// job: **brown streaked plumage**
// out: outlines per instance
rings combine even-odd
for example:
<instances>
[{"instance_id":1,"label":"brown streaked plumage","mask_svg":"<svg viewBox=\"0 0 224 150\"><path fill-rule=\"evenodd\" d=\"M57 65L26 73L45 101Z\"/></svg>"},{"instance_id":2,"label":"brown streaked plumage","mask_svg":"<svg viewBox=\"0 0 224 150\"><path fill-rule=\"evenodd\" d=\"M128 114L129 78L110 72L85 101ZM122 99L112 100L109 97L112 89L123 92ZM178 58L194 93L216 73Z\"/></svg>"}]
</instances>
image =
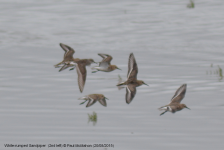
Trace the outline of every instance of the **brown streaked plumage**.
<instances>
[{"instance_id":1,"label":"brown streaked plumage","mask_svg":"<svg viewBox=\"0 0 224 150\"><path fill-rule=\"evenodd\" d=\"M76 62L76 68L78 76L78 83L81 94L82 92L83 91L86 79L86 73L87 75L86 66L87 66L94 62L94 60L92 59L82 59Z\"/></svg>"},{"instance_id":2,"label":"brown streaked plumage","mask_svg":"<svg viewBox=\"0 0 224 150\"><path fill-rule=\"evenodd\" d=\"M87 95L83 97L79 98L79 100L86 100L80 104L83 104L87 101L89 101L86 106L87 107L89 107L96 103L96 101L99 101L100 104L106 107L107 106L106 99L109 99L107 98L102 94L91 94Z\"/></svg>"},{"instance_id":3,"label":"brown streaked plumage","mask_svg":"<svg viewBox=\"0 0 224 150\"><path fill-rule=\"evenodd\" d=\"M127 81L126 81L122 83L116 85L118 86L132 84L136 84L134 85L139 86L143 84L147 85L148 86L146 83L143 83L145 82L141 80L137 80L138 68L136 61L132 52L129 57L128 68Z\"/></svg>"},{"instance_id":4,"label":"brown streaked plumage","mask_svg":"<svg viewBox=\"0 0 224 150\"><path fill-rule=\"evenodd\" d=\"M75 53L74 49L64 44L60 43L61 48L65 51L63 61L55 65L56 68L60 67L60 65L64 64L59 71L59 72L65 69L74 65L75 64L69 64L72 62L76 62L80 60L79 58L73 58L73 54Z\"/></svg>"},{"instance_id":5,"label":"brown streaked plumage","mask_svg":"<svg viewBox=\"0 0 224 150\"><path fill-rule=\"evenodd\" d=\"M170 103L169 104L159 108L159 110L165 110L164 112L160 114L160 116L164 114L168 111L173 112L171 113L176 113L174 112L179 111L183 109L184 108L190 109L184 104L180 104L181 101L184 97L186 92L187 84L183 84L183 85L179 87L172 98Z\"/></svg>"},{"instance_id":6,"label":"brown streaked plumage","mask_svg":"<svg viewBox=\"0 0 224 150\"><path fill-rule=\"evenodd\" d=\"M107 54L103 54L99 53L98 55L102 57L103 59L99 64L99 66L91 68L94 69L98 70L96 71L92 71L92 73L94 73L100 71L106 72L110 72L116 69L122 70L115 65L111 65L110 63L113 58L111 58L113 57Z\"/></svg>"}]
</instances>

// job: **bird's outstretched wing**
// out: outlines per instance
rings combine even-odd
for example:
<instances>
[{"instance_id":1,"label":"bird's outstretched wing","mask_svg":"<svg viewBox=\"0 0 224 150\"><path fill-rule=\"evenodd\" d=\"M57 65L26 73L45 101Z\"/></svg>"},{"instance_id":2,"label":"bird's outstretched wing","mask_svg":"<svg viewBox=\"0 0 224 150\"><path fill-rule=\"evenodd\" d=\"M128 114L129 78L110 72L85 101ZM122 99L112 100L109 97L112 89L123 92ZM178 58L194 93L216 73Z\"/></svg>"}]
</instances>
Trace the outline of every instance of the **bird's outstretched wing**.
<instances>
[{"instance_id":1,"label":"bird's outstretched wing","mask_svg":"<svg viewBox=\"0 0 224 150\"><path fill-rule=\"evenodd\" d=\"M178 88L171 100L170 104L173 103L180 103L181 101L184 97L186 92L187 84L184 84Z\"/></svg>"},{"instance_id":2,"label":"bird's outstretched wing","mask_svg":"<svg viewBox=\"0 0 224 150\"><path fill-rule=\"evenodd\" d=\"M128 80L132 81L137 79L138 67L134 56L132 52L129 57L128 68L128 72L127 76Z\"/></svg>"},{"instance_id":3,"label":"bird's outstretched wing","mask_svg":"<svg viewBox=\"0 0 224 150\"><path fill-rule=\"evenodd\" d=\"M130 101L132 101L136 94L136 85L134 84L128 84L126 88L126 103L128 104L132 102Z\"/></svg>"},{"instance_id":4,"label":"bird's outstretched wing","mask_svg":"<svg viewBox=\"0 0 224 150\"><path fill-rule=\"evenodd\" d=\"M86 70L85 64L79 63L77 63L76 68L78 76L78 83L81 94L82 92L83 91L86 79L86 73L87 75Z\"/></svg>"},{"instance_id":5,"label":"bird's outstretched wing","mask_svg":"<svg viewBox=\"0 0 224 150\"><path fill-rule=\"evenodd\" d=\"M112 59L113 59L112 56L111 56L107 54L103 54L99 53L98 55L102 57L104 59L99 63L104 63L105 62L109 64L109 66Z\"/></svg>"},{"instance_id":6,"label":"bird's outstretched wing","mask_svg":"<svg viewBox=\"0 0 224 150\"><path fill-rule=\"evenodd\" d=\"M67 59L72 60L73 58L73 54L75 53L74 49L69 46L66 45L62 43L60 43L61 48L65 51L64 58L65 59Z\"/></svg>"}]
</instances>

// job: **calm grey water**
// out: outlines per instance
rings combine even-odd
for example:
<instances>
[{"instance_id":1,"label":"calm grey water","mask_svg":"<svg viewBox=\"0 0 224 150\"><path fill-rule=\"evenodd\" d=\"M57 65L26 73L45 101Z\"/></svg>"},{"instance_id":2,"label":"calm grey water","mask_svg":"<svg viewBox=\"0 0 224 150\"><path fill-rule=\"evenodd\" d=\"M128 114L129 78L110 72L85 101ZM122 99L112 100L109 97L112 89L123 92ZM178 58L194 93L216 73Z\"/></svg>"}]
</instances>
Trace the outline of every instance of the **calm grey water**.
<instances>
[{"instance_id":1,"label":"calm grey water","mask_svg":"<svg viewBox=\"0 0 224 150\"><path fill-rule=\"evenodd\" d=\"M223 24L224 4L223 0L212 1L208 0L195 0L195 9L190 9L186 7L189 1L169 0L116 1L102 0L93 1L89 0L20 0L0 0L0 57L1 61L0 72L0 149L22 149L20 148L5 148L3 144L114 144L114 148L96 148L104 150L117 149L121 150L152 149L160 150L169 149L178 149L185 150L190 149L221 150L224 146L224 102L223 98L224 84L220 73L216 73L219 67L224 69L224 41L224 28ZM60 41L76 49L75 57L84 58L92 58L96 61L102 60L96 53L105 53L113 56L112 64L116 64L122 71L118 70L108 73L103 72L91 73L91 67L87 67L88 74L84 92L80 93L78 88L76 71L65 70L60 72L52 66L63 60L63 51L59 46ZM128 59L130 52L134 53L139 68L138 79L144 80L150 87L143 85L137 88L137 93L133 101L128 105L125 101L125 89L119 91L115 85L118 83L118 75L126 79ZM187 92L183 101L191 110L185 109L174 114L170 113L160 116L159 107L168 104L176 90L182 83L187 83ZM84 105L79 105L81 101L77 98L93 93L104 94L108 99L106 108L97 103L87 109ZM96 125L88 121L88 114L91 114L96 111L98 117ZM45 149L60 149L62 148L41 148ZM92 149L92 148L76 148L75 149ZM74 149L66 147L62 149ZM36 149L34 148L22 148L26 149Z\"/></svg>"}]
</instances>

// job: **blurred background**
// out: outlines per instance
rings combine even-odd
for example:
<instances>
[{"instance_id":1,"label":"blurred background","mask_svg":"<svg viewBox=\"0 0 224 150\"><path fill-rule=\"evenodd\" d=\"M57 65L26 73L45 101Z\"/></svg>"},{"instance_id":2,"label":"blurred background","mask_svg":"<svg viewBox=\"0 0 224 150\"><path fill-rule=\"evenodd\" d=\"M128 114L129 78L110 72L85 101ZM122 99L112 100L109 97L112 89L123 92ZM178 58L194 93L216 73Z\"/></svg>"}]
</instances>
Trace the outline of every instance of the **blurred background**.
<instances>
[{"instance_id":1,"label":"blurred background","mask_svg":"<svg viewBox=\"0 0 224 150\"><path fill-rule=\"evenodd\" d=\"M183 1L175 0L126 0L122 1L114 0L46 0L0 0L0 110L0 149L5 149L4 144L114 144L114 148L108 147L96 148L104 150L117 149L121 150L152 149L162 150L167 149L178 149L185 150L190 149L219 150L223 149L224 129L224 120L223 116L224 106L223 95L224 87L222 70L224 66L223 56L224 38L224 0L211 1L207 0ZM60 48L59 43L67 44L75 50L74 58L91 58L98 62L103 59L97 53L105 53L114 57L111 63L122 69L108 73L104 72L91 73L91 67L87 67L87 79L83 93L79 92L76 69L72 71L66 70L60 72L53 66L63 60L64 51ZM119 90L116 86L120 76L125 81L128 69L128 58L130 53L134 53L138 66L138 79L150 85L137 87L137 93L131 103L127 104L125 100L126 89ZM185 82L187 86L187 91L182 103L186 104L192 110L184 109L174 114L170 113L159 116L160 112L157 108L168 104L177 89ZM106 108L98 102L88 108L83 105L79 105L82 101L77 98L94 93L104 94L108 99ZM75 149L89 149L76 147Z\"/></svg>"}]
</instances>

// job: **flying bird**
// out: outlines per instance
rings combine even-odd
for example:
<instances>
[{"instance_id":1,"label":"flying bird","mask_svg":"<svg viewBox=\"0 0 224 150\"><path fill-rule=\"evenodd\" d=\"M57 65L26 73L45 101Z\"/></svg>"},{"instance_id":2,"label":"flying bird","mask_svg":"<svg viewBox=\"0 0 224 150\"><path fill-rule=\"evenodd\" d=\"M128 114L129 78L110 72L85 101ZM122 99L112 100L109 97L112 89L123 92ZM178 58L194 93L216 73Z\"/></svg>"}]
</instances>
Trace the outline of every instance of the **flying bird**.
<instances>
[{"instance_id":1,"label":"flying bird","mask_svg":"<svg viewBox=\"0 0 224 150\"><path fill-rule=\"evenodd\" d=\"M59 72L69 67L74 66L74 63L72 62L76 62L80 60L79 58L73 58L73 54L75 53L75 50L72 48L64 44L60 43L61 48L65 51L63 61L55 65L54 64L55 68L61 67L61 70L60 68ZM59 65L63 65L62 67Z\"/></svg>"},{"instance_id":2,"label":"flying bird","mask_svg":"<svg viewBox=\"0 0 224 150\"><path fill-rule=\"evenodd\" d=\"M188 84L183 84L183 85L179 87L172 98L170 103L167 105L160 107L159 110L165 110L164 112L160 114L160 116L164 114L168 111L173 112L171 113L176 113L174 112L179 111L183 109L184 108L191 109L189 108L184 104L180 104L181 101L185 96L187 85Z\"/></svg>"},{"instance_id":3,"label":"flying bird","mask_svg":"<svg viewBox=\"0 0 224 150\"><path fill-rule=\"evenodd\" d=\"M107 106L106 99L109 99L107 98L102 94L90 94L88 95L87 95L83 97L79 98L79 100L86 100L84 102L80 103L80 105L85 103L87 100L88 102L86 106L87 107L89 107L96 103L98 100L100 104L106 107Z\"/></svg>"},{"instance_id":4,"label":"flying bird","mask_svg":"<svg viewBox=\"0 0 224 150\"><path fill-rule=\"evenodd\" d=\"M110 63L113 58L111 58L113 57L107 54L103 54L99 53L98 55L102 57L103 59L100 63L99 61L99 66L91 68L94 69L96 69L96 71L92 71L92 73L95 73L99 71L108 72L110 72L116 69L121 70L120 68L119 68L115 65L111 65Z\"/></svg>"},{"instance_id":5,"label":"flying bird","mask_svg":"<svg viewBox=\"0 0 224 150\"><path fill-rule=\"evenodd\" d=\"M118 86L131 84L135 84L136 86L136 87L141 85L144 84L148 86L145 82L141 80L137 80L138 68L135 58L133 53L131 53L129 57L128 68L127 81L126 81L122 83L116 85Z\"/></svg>"}]
</instances>

